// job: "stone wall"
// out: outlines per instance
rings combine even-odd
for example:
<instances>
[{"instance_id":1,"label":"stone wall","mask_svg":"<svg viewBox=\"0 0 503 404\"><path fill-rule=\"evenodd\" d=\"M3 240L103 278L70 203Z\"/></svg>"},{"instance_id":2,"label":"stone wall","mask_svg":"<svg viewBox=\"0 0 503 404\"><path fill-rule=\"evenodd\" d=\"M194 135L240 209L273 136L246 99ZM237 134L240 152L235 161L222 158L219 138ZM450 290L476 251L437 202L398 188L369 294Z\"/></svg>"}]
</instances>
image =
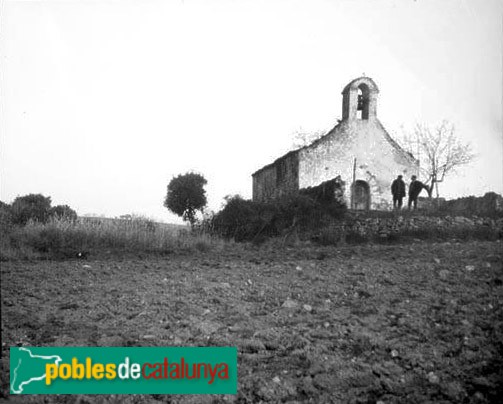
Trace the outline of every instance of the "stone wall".
<instances>
[{"instance_id":1,"label":"stone wall","mask_svg":"<svg viewBox=\"0 0 503 404\"><path fill-rule=\"evenodd\" d=\"M358 235L364 238L380 238L385 239L390 238L394 235L414 234L416 232L422 232L431 234L432 239L436 237L449 232L464 231L467 233L475 231L489 230L499 234L500 239L503 235L503 218L477 217L452 216L438 217L414 215L415 216L400 216L389 218L376 218L360 217L356 216L345 220L341 222L335 222L328 227L330 231L342 235Z\"/></svg>"},{"instance_id":2,"label":"stone wall","mask_svg":"<svg viewBox=\"0 0 503 404\"><path fill-rule=\"evenodd\" d=\"M264 167L253 174L253 201L260 202L267 202L279 197L295 193L299 191L298 172L298 151L293 151L278 159L270 165Z\"/></svg>"}]
</instances>

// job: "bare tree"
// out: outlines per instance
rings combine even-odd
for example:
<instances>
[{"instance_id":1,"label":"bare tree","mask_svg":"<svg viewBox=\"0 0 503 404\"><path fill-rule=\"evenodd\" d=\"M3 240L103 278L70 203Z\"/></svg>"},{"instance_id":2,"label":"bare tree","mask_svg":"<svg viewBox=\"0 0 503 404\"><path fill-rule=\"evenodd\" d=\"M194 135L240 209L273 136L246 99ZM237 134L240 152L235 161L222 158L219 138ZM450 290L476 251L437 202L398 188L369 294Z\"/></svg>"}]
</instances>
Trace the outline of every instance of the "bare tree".
<instances>
[{"instance_id":1,"label":"bare tree","mask_svg":"<svg viewBox=\"0 0 503 404\"><path fill-rule=\"evenodd\" d=\"M433 127L423 124L416 124L411 134L404 135L404 144L405 148L419 159L421 168L422 175L428 179L424 182L428 184L428 191L430 198L434 188L435 188L437 198L439 197L438 184L444 181L445 177L449 174L455 172L457 168L470 163L474 160L475 156L469 143L463 143L456 137L454 124L444 120L438 125Z\"/></svg>"}]
</instances>

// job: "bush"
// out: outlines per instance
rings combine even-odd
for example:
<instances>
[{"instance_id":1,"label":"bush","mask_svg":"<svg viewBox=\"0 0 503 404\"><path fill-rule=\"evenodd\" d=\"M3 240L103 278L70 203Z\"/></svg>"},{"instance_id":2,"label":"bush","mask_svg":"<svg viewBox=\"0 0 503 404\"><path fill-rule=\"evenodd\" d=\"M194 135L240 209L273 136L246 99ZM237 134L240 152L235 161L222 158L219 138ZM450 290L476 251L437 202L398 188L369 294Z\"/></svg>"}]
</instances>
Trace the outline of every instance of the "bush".
<instances>
[{"instance_id":1,"label":"bush","mask_svg":"<svg viewBox=\"0 0 503 404\"><path fill-rule=\"evenodd\" d=\"M270 224L274 216L274 212L271 207L265 204L258 204L248 200L245 200L239 196L235 196L231 198L227 198L227 203L224 209L218 213L211 219L212 223L211 229L219 235L226 238L232 238L238 241L250 240L262 230Z\"/></svg>"},{"instance_id":2,"label":"bush","mask_svg":"<svg viewBox=\"0 0 503 404\"><path fill-rule=\"evenodd\" d=\"M302 231L312 230L330 220L343 218L346 207L334 201L321 203L305 195L294 195L285 197L269 203L254 202L237 196L227 198L226 206L211 219L211 224L206 226L222 237L232 238L236 241L254 241L259 238L279 236L286 232L298 229Z\"/></svg>"},{"instance_id":3,"label":"bush","mask_svg":"<svg viewBox=\"0 0 503 404\"><path fill-rule=\"evenodd\" d=\"M0 202L0 228L2 231L2 233L8 232L11 227L12 227L13 223L13 219L11 209L11 207L7 204L1 201Z\"/></svg>"},{"instance_id":4,"label":"bush","mask_svg":"<svg viewBox=\"0 0 503 404\"><path fill-rule=\"evenodd\" d=\"M326 181L316 186L300 189L299 194L303 195L308 197L316 202L326 205L329 204L337 205L345 207L344 196L344 189L345 183L341 180L340 176L339 176L331 180Z\"/></svg>"},{"instance_id":5,"label":"bush","mask_svg":"<svg viewBox=\"0 0 503 404\"><path fill-rule=\"evenodd\" d=\"M77 219L77 213L71 208L67 205L58 205L56 206L51 208L49 212L51 218L62 219L70 221L76 221Z\"/></svg>"},{"instance_id":6,"label":"bush","mask_svg":"<svg viewBox=\"0 0 503 404\"><path fill-rule=\"evenodd\" d=\"M11 206L12 219L14 224L25 225L30 220L39 221L37 222L45 223L50 216L51 202L51 197L45 197L40 194L30 194L15 199Z\"/></svg>"},{"instance_id":7,"label":"bush","mask_svg":"<svg viewBox=\"0 0 503 404\"><path fill-rule=\"evenodd\" d=\"M503 199L500 195L493 192L488 192L482 197L469 196L446 201L439 207L439 211L446 212L452 214L474 216L472 215L491 217L503 217Z\"/></svg>"}]
</instances>

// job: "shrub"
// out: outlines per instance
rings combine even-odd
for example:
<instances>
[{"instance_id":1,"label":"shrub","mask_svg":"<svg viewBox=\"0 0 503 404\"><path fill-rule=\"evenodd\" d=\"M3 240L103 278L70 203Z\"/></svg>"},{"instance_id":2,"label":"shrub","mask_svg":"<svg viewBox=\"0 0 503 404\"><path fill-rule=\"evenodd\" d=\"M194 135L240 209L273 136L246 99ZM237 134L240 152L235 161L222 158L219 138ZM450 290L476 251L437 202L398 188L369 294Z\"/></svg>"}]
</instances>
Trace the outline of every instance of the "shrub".
<instances>
[{"instance_id":1,"label":"shrub","mask_svg":"<svg viewBox=\"0 0 503 404\"><path fill-rule=\"evenodd\" d=\"M255 203L249 200L245 200L239 196L235 196L227 199L227 203L224 209L213 217L212 222L212 227L216 233L226 238L232 238L238 241L250 240L262 230L271 225L274 216L274 212L271 206L264 204Z\"/></svg>"},{"instance_id":2,"label":"shrub","mask_svg":"<svg viewBox=\"0 0 503 404\"><path fill-rule=\"evenodd\" d=\"M440 206L439 211L445 212L458 215L466 215L471 216L476 215L480 216L503 217L503 199L500 195L493 192L488 192L482 197L469 196L446 201Z\"/></svg>"},{"instance_id":3,"label":"shrub","mask_svg":"<svg viewBox=\"0 0 503 404\"><path fill-rule=\"evenodd\" d=\"M4 234L9 231L13 224L13 219L11 209L11 207L7 204L1 201L0 202L0 228Z\"/></svg>"},{"instance_id":4,"label":"shrub","mask_svg":"<svg viewBox=\"0 0 503 404\"><path fill-rule=\"evenodd\" d=\"M303 231L308 231L320 226L330 220L343 218L346 207L334 201L321 203L305 195L293 195L284 197L269 203L255 202L236 196L227 198L226 206L212 218L211 224L205 227L210 228L219 235L228 238L232 238L236 241L251 241L262 240L264 236L269 237L279 236L286 232L296 229Z\"/></svg>"},{"instance_id":5,"label":"shrub","mask_svg":"<svg viewBox=\"0 0 503 404\"><path fill-rule=\"evenodd\" d=\"M51 218L62 219L70 221L76 221L77 219L77 213L71 208L67 205L58 205L56 206L51 208L49 212Z\"/></svg>"},{"instance_id":6,"label":"shrub","mask_svg":"<svg viewBox=\"0 0 503 404\"><path fill-rule=\"evenodd\" d=\"M11 207L7 204L0 201L0 261L4 261L10 257L15 255L10 244L10 236L12 232L13 226L13 222L12 218Z\"/></svg>"},{"instance_id":7,"label":"shrub","mask_svg":"<svg viewBox=\"0 0 503 404\"><path fill-rule=\"evenodd\" d=\"M330 204L337 206L337 205L345 207L344 196L344 191L345 183L341 180L340 176L338 176L331 180L326 181L316 186L300 189L299 194L306 196L317 202L325 205Z\"/></svg>"},{"instance_id":8,"label":"shrub","mask_svg":"<svg viewBox=\"0 0 503 404\"><path fill-rule=\"evenodd\" d=\"M40 194L30 194L15 199L11 206L12 219L14 224L24 225L30 220L32 220L44 223L47 221L50 215L51 203L51 197L46 197Z\"/></svg>"}]
</instances>

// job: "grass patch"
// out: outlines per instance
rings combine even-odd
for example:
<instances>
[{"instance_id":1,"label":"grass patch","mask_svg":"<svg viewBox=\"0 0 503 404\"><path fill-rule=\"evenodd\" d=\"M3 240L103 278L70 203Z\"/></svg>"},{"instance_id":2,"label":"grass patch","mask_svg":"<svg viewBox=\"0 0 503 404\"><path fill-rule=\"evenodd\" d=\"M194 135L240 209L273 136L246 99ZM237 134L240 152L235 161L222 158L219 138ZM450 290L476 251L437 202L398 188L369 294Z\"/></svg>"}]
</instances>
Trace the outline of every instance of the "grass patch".
<instances>
[{"instance_id":1,"label":"grass patch","mask_svg":"<svg viewBox=\"0 0 503 404\"><path fill-rule=\"evenodd\" d=\"M46 223L29 221L25 226L14 226L3 232L0 241L0 260L29 259L61 259L76 258L79 253L84 257L91 253L111 253L115 252L164 254L180 251L196 251L205 252L223 248L226 243L222 240L205 234L194 233L184 229L175 229L155 223L147 219L141 218L136 218L132 220L82 219L75 221L55 218Z\"/></svg>"}]
</instances>

